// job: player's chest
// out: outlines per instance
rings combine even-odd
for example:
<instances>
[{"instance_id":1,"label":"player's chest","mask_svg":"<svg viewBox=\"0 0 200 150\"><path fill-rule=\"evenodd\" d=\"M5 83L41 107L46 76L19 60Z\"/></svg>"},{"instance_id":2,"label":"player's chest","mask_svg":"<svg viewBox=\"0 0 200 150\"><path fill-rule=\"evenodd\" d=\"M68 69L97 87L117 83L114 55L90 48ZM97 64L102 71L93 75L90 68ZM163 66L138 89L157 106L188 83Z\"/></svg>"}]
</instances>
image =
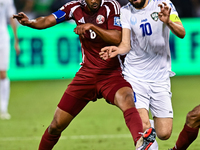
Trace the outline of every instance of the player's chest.
<instances>
[{"instance_id":1,"label":"player's chest","mask_svg":"<svg viewBox=\"0 0 200 150\"><path fill-rule=\"evenodd\" d=\"M130 18L130 24L133 31L136 35L143 37L147 36L151 36L158 33L159 32L161 32L163 25L163 24L159 19L158 15L158 11L145 11L137 13L131 15Z\"/></svg>"},{"instance_id":2,"label":"player's chest","mask_svg":"<svg viewBox=\"0 0 200 150\"><path fill-rule=\"evenodd\" d=\"M6 7L6 3L8 3L4 0L0 0L0 9L4 9Z\"/></svg>"},{"instance_id":3,"label":"player's chest","mask_svg":"<svg viewBox=\"0 0 200 150\"><path fill-rule=\"evenodd\" d=\"M75 17L76 24L79 25L83 24L90 23L103 29L108 29L107 22L107 16L105 11L100 11L96 13L93 14L84 12L83 10L82 13L79 13L73 17ZM86 38L92 40L99 40L99 37L98 36L94 31L90 30L86 32L85 37Z\"/></svg>"},{"instance_id":4,"label":"player's chest","mask_svg":"<svg viewBox=\"0 0 200 150\"><path fill-rule=\"evenodd\" d=\"M0 0L0 14L5 13L5 12L7 8L7 2L3 0Z\"/></svg>"}]
</instances>

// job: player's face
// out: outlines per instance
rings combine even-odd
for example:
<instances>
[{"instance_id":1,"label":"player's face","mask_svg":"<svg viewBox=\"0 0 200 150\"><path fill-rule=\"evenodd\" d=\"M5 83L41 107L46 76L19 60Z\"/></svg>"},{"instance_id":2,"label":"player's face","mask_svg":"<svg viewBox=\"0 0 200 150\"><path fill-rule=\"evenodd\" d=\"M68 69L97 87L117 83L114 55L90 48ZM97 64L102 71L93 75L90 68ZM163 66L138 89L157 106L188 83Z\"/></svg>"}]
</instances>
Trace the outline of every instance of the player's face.
<instances>
[{"instance_id":1,"label":"player's face","mask_svg":"<svg viewBox=\"0 0 200 150\"><path fill-rule=\"evenodd\" d=\"M88 7L90 11L95 12L99 10L101 3L102 0L85 0L86 4L87 2L87 7Z\"/></svg>"},{"instance_id":2,"label":"player's face","mask_svg":"<svg viewBox=\"0 0 200 150\"><path fill-rule=\"evenodd\" d=\"M147 0L129 0L129 1L135 8L140 9L143 7L146 1Z\"/></svg>"}]
</instances>

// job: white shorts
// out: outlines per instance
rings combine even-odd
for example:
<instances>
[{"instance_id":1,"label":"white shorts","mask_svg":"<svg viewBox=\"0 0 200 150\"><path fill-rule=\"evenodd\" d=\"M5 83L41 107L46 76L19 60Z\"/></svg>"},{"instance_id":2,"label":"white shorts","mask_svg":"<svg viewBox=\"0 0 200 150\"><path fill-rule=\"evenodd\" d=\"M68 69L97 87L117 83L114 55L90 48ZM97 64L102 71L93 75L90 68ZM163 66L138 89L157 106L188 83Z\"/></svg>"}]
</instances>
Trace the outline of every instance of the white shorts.
<instances>
[{"instance_id":1,"label":"white shorts","mask_svg":"<svg viewBox=\"0 0 200 150\"><path fill-rule=\"evenodd\" d=\"M9 40L7 41L3 40L3 41L4 42L0 41L0 69L1 71L5 71L8 70L9 63L10 49L10 45Z\"/></svg>"},{"instance_id":2,"label":"white shorts","mask_svg":"<svg viewBox=\"0 0 200 150\"><path fill-rule=\"evenodd\" d=\"M161 82L147 82L135 80L129 77L125 76L124 78L132 85L133 90L135 93L136 101L135 99L135 104L137 109L142 108L144 108L151 111L152 117L165 118L173 118L173 112L171 100L172 93L171 92L171 87L170 78L165 81Z\"/></svg>"}]
</instances>

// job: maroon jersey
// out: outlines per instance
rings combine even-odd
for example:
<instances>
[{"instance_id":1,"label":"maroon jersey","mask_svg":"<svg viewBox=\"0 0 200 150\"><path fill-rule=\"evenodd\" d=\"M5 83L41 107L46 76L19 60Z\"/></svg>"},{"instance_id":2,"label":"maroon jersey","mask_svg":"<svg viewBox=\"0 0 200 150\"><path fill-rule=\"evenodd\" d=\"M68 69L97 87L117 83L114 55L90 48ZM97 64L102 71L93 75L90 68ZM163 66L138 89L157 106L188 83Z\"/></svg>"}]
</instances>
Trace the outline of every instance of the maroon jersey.
<instances>
[{"instance_id":1,"label":"maroon jersey","mask_svg":"<svg viewBox=\"0 0 200 150\"><path fill-rule=\"evenodd\" d=\"M62 17L64 18L60 20L62 21L57 21L57 23L68 20L72 19L77 23L75 24L79 25L87 23L91 23L101 28L109 30L111 29L120 30L121 32L121 26L119 17L120 13L120 5L117 1L113 0L102 0L101 6L97 12L90 12L87 7L87 5L84 0L80 0L82 1L72 1L68 3L61 7L59 11L62 11L62 15L59 16L57 12L53 13L53 15L57 18ZM89 30L90 31L86 31L85 38L78 37L80 38L82 53L83 58L82 61L82 66L84 66L88 68L104 70L110 69L114 70L116 69L120 69L120 65L119 60L117 57L110 59L106 61L101 59L99 55L100 49L106 46L109 46L110 44L105 42L104 40L93 31Z\"/></svg>"}]
</instances>

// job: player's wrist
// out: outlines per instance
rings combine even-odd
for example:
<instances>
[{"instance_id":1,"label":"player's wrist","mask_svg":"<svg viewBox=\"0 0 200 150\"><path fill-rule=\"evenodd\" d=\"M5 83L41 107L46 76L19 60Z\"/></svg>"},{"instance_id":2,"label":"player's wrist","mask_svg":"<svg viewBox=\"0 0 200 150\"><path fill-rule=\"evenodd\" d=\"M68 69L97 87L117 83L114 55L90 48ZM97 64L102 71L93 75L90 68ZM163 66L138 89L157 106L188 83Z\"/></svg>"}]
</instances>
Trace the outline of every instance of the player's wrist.
<instances>
[{"instance_id":1,"label":"player's wrist","mask_svg":"<svg viewBox=\"0 0 200 150\"><path fill-rule=\"evenodd\" d=\"M173 22L169 19L167 23L166 23L170 28L173 24Z\"/></svg>"}]
</instances>

